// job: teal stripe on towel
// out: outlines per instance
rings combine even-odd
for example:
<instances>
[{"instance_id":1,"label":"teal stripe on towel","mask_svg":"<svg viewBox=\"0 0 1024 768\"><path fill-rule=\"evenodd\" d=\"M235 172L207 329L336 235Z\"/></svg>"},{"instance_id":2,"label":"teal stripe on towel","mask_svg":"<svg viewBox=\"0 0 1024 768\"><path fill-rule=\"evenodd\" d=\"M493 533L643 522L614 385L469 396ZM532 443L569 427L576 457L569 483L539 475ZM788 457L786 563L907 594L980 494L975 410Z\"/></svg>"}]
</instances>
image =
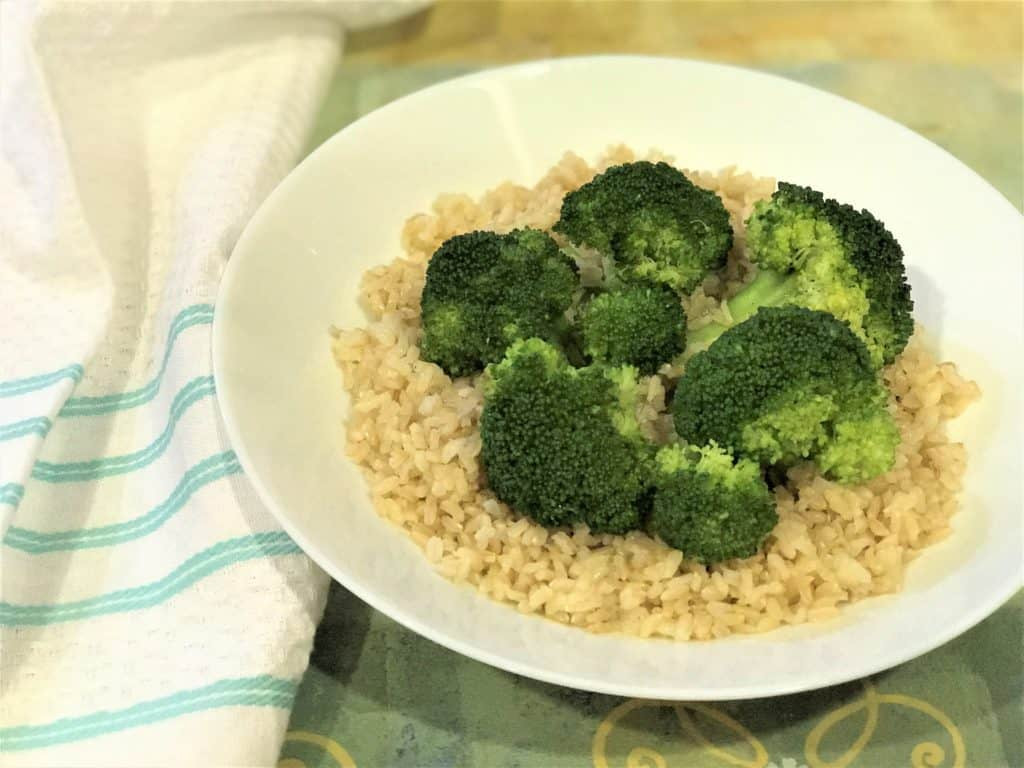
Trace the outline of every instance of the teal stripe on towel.
<instances>
[{"instance_id":1,"label":"teal stripe on towel","mask_svg":"<svg viewBox=\"0 0 1024 768\"><path fill-rule=\"evenodd\" d=\"M40 748L104 735L199 711L228 706L257 706L290 709L297 689L297 682L268 675L223 679L202 687L180 691L170 695L145 701L125 708L99 711L82 716L58 720L48 723L0 728L0 752Z\"/></svg>"},{"instance_id":2,"label":"teal stripe on towel","mask_svg":"<svg viewBox=\"0 0 1024 768\"><path fill-rule=\"evenodd\" d=\"M161 456L170 442L177 422L190 406L215 392L213 376L202 376L192 380L179 392L172 403L168 422L163 432L147 447L133 453L86 461L56 463L52 462L37 461L32 470L32 478L46 482L55 483L92 480L108 476L126 473L145 467Z\"/></svg>"},{"instance_id":3,"label":"teal stripe on towel","mask_svg":"<svg viewBox=\"0 0 1024 768\"><path fill-rule=\"evenodd\" d=\"M161 364L157 373L149 383L133 391L97 396L87 396L75 397L68 399L57 416L61 418L79 416L99 415L138 406L152 400L159 391L170 357L177 339L183 331L193 326L211 324L213 319L213 304L197 304L182 310L173 320L169 330Z\"/></svg>"},{"instance_id":4,"label":"teal stripe on towel","mask_svg":"<svg viewBox=\"0 0 1024 768\"><path fill-rule=\"evenodd\" d=\"M45 437L52 425L51 419L44 417L36 417L0 426L0 441L11 440L31 434L35 434Z\"/></svg>"},{"instance_id":5,"label":"teal stripe on towel","mask_svg":"<svg viewBox=\"0 0 1024 768\"><path fill-rule=\"evenodd\" d=\"M7 504L15 507L23 497L24 489L22 485L15 483L0 485L0 504Z\"/></svg>"},{"instance_id":6,"label":"teal stripe on towel","mask_svg":"<svg viewBox=\"0 0 1024 768\"><path fill-rule=\"evenodd\" d=\"M205 577L235 563L255 558L297 553L302 550L282 531L270 531L223 541L195 555L162 579L142 586L125 589L83 600L60 604L17 605L5 602L0 603L0 626L43 625L67 621L86 619L106 614L146 608L163 602Z\"/></svg>"},{"instance_id":7,"label":"teal stripe on towel","mask_svg":"<svg viewBox=\"0 0 1024 768\"><path fill-rule=\"evenodd\" d=\"M3 542L7 546L34 554L58 551L110 546L138 539L154 531L179 511L199 489L224 477L239 473L241 469L235 451L227 451L210 457L191 467L183 476L168 498L146 513L131 520L98 527L48 532L40 532L13 526L9 528Z\"/></svg>"},{"instance_id":8,"label":"teal stripe on towel","mask_svg":"<svg viewBox=\"0 0 1024 768\"><path fill-rule=\"evenodd\" d=\"M24 394L44 388L65 378L70 378L77 383L85 372L80 364L73 364L52 372L31 377L11 380L0 382L0 398Z\"/></svg>"}]
</instances>

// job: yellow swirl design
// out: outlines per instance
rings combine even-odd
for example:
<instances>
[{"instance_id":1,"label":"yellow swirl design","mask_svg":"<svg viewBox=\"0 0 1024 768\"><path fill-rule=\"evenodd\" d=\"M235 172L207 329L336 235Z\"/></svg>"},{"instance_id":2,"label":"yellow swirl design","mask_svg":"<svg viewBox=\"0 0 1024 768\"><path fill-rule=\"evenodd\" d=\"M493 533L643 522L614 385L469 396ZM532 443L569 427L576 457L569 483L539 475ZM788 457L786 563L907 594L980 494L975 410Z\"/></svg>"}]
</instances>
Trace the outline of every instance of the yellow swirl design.
<instances>
[{"instance_id":1,"label":"yellow swirl design","mask_svg":"<svg viewBox=\"0 0 1024 768\"><path fill-rule=\"evenodd\" d=\"M675 711L681 726L691 738L698 742L709 753L723 761L741 768L764 768L770 758L763 745L750 731L737 721L719 710L706 704L691 703L676 706ZM687 709L697 712L723 725L747 743L753 749L754 755L748 758L741 757L718 747L708 740L695 724Z\"/></svg>"},{"instance_id":2,"label":"yellow swirl design","mask_svg":"<svg viewBox=\"0 0 1024 768\"><path fill-rule=\"evenodd\" d=\"M874 735L878 722L881 705L891 705L913 709L933 719L949 734L953 749L951 768L964 768L966 764L966 749L963 737L956 725L945 713L923 700L901 694L880 694L869 681L864 681L864 697L843 706L824 717L806 737L805 755L809 768L848 768L861 754ZM671 707L683 732L708 755L723 763L740 768L765 768L770 760L764 745L745 726L715 707L700 703L683 703L653 700L630 699L613 708L596 729L592 743L592 760L595 768L610 768L607 752L609 737L622 719L638 709ZM836 725L865 709L864 726L853 744L833 762L821 759L820 749L823 739ZM334 740L311 731L287 731L284 741L308 743L320 747L331 757L339 768L356 768L355 762L346 750ZM718 746L705 735L691 713L696 713L721 725L750 747L750 754L742 755ZM946 750L935 741L923 741L913 748L910 758L911 768L940 768L946 759ZM636 746L627 754L626 768L668 768L666 757L656 750L646 746ZM304 762L294 758L282 758L276 768L307 768Z\"/></svg>"},{"instance_id":3,"label":"yellow swirl design","mask_svg":"<svg viewBox=\"0 0 1024 768\"><path fill-rule=\"evenodd\" d=\"M645 747L637 747L631 751L627 757L627 768L667 768L667 763L664 757L655 750Z\"/></svg>"},{"instance_id":4,"label":"yellow swirl design","mask_svg":"<svg viewBox=\"0 0 1024 768\"><path fill-rule=\"evenodd\" d=\"M949 734L953 749L950 768L963 768L966 764L966 749L963 737L956 725L946 714L927 702L907 695L879 693L869 681L864 681L864 696L830 713L808 734L805 744L805 757L809 768L848 768L862 753L871 740L876 730L882 705L898 706L915 710L933 719ZM756 736L740 723L720 710L707 704L631 699L613 708L596 729L592 743L592 760L595 768L610 768L607 752L609 737L622 719L638 709L668 707L673 709L681 729L691 741L722 763L741 768L765 768L769 761L769 754ZM851 746L835 760L828 762L821 758L820 749L823 739L836 725L863 710L865 715L863 728ZM707 737L695 720L693 712L724 726L750 748L750 753L742 755L718 746ZM946 749L934 741L924 741L914 747L910 756L911 768L940 768L947 759ZM626 768L667 768L668 764L664 755L648 746L637 746L630 751L626 759Z\"/></svg>"},{"instance_id":5,"label":"yellow swirl design","mask_svg":"<svg viewBox=\"0 0 1024 768\"><path fill-rule=\"evenodd\" d=\"M767 751L758 739L740 723L715 707L705 704L631 699L615 707L598 726L592 742L592 758L595 768L610 768L607 753L608 739L618 723L626 716L637 709L669 707L673 709L682 730L709 754L726 763L741 768L765 768L769 758ZM746 757L718 747L706 737L692 717L690 711L698 713L722 725L743 740L751 749L753 755ZM666 758L655 750L642 745L631 750L626 759L626 768L667 768Z\"/></svg>"},{"instance_id":6,"label":"yellow swirl design","mask_svg":"<svg viewBox=\"0 0 1024 768\"><path fill-rule=\"evenodd\" d=\"M346 750L335 741L327 737L312 732L296 730L286 732L284 742L299 742L312 744L321 748L333 759L339 768L357 768L355 762ZM285 758L278 762L277 768L306 768L304 761L293 758Z\"/></svg>"},{"instance_id":7,"label":"yellow swirl design","mask_svg":"<svg viewBox=\"0 0 1024 768\"><path fill-rule=\"evenodd\" d=\"M828 715L808 734L805 745L805 755L810 768L846 768L856 759L870 740L877 725L880 705L887 704L914 709L932 718L946 730L951 739L954 751L951 768L964 768L966 761L966 749L962 735L957 727L947 715L925 701L901 694L880 694L869 681L865 681L863 698L841 707ZM851 747L833 762L827 762L822 759L819 752L821 743L826 734L840 722L866 708L867 715L863 730ZM929 741L916 744L911 754L911 764L913 768L937 768L946 760L946 752L940 744Z\"/></svg>"}]
</instances>

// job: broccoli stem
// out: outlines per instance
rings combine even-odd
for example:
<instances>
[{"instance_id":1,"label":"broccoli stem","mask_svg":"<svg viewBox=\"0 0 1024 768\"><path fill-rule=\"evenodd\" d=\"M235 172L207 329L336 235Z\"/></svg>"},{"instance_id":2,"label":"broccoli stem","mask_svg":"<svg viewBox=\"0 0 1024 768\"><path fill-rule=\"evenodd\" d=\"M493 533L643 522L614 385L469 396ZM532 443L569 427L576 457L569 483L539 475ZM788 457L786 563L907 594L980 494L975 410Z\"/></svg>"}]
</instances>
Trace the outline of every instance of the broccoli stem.
<instances>
[{"instance_id":1,"label":"broccoli stem","mask_svg":"<svg viewBox=\"0 0 1024 768\"><path fill-rule=\"evenodd\" d=\"M567 317L562 317L557 321L552 338L547 340L553 343L562 350L571 366L578 368L587 365L587 359L583 352L583 342L578 325Z\"/></svg>"},{"instance_id":2,"label":"broccoli stem","mask_svg":"<svg viewBox=\"0 0 1024 768\"><path fill-rule=\"evenodd\" d=\"M725 303L733 320L730 324L711 323L688 333L685 357L688 358L710 346L719 336L729 328L749 318L762 306L778 306L784 303L791 294L795 281L795 273L785 274L762 268L753 281Z\"/></svg>"}]
</instances>

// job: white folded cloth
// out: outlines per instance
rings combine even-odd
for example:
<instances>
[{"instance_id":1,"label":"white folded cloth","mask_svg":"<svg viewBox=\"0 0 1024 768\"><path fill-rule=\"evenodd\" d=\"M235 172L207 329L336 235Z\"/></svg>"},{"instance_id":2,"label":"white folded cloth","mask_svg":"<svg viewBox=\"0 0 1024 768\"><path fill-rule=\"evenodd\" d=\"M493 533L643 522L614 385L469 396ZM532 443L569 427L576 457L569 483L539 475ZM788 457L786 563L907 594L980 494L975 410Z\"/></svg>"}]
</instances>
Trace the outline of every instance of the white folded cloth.
<instances>
[{"instance_id":1,"label":"white folded cloth","mask_svg":"<svg viewBox=\"0 0 1024 768\"><path fill-rule=\"evenodd\" d=\"M220 428L211 372L210 330L219 277L237 237L254 209L297 160L337 62L345 27L391 19L420 3L342 2L33 2L0 2L0 515L2 590L0 597L0 764L49 766L272 765L277 757L293 699L323 606L327 577L296 548L256 498Z\"/></svg>"}]
</instances>

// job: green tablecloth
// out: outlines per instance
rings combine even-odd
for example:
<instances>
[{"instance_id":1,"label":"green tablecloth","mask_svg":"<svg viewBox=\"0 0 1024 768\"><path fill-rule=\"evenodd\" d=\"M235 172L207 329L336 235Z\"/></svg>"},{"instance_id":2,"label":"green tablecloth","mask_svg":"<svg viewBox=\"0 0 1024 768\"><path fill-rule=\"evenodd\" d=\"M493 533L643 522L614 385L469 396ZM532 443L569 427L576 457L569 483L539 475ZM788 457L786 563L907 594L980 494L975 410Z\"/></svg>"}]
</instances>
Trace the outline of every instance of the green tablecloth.
<instances>
[{"instance_id":1,"label":"green tablecloth","mask_svg":"<svg viewBox=\"0 0 1024 768\"><path fill-rule=\"evenodd\" d=\"M795 696L711 705L668 705L581 692L528 680L464 658L406 630L334 584L317 638L310 668L299 691L280 763L281 768L412 766L422 767L543 768L598 766L641 768L740 766L790 768L887 768L891 766L965 766L987 768L1024 766L1024 644L1024 592L975 629L928 655L865 681ZM846 96L890 115L955 153L1021 207L1020 85L1004 84L964 67L937 71L935 67L893 62L863 61L774 69L779 73ZM403 94L477 67L365 67L341 66L314 133L312 147L359 116ZM971 120L957 119L962 110L972 110Z\"/></svg>"},{"instance_id":2,"label":"green tablecloth","mask_svg":"<svg viewBox=\"0 0 1024 768\"><path fill-rule=\"evenodd\" d=\"M1023 765L1021 640L1024 629L1024 593L973 630L940 649L867 681L781 698L685 707L682 724L672 706L633 706L632 700L571 690L526 679L464 658L408 631L335 585L317 640L311 666L298 695L288 734L301 739L309 733L328 738L343 748L359 768L395 767L552 768L681 766L687 768L766 765L768 759L779 767L849 765L853 768L884 768L913 765L912 756L934 742L945 754L945 760L915 765L996 767ZM321 768L350 765L332 756L327 744L289 739L282 755ZM663 759L628 761L637 747L657 751ZM851 763L835 762L861 739L867 743ZM871 696L882 699L873 707L852 710ZM819 735L818 762L807 749ZM956 742L962 743L965 761L956 762Z\"/></svg>"}]
</instances>

